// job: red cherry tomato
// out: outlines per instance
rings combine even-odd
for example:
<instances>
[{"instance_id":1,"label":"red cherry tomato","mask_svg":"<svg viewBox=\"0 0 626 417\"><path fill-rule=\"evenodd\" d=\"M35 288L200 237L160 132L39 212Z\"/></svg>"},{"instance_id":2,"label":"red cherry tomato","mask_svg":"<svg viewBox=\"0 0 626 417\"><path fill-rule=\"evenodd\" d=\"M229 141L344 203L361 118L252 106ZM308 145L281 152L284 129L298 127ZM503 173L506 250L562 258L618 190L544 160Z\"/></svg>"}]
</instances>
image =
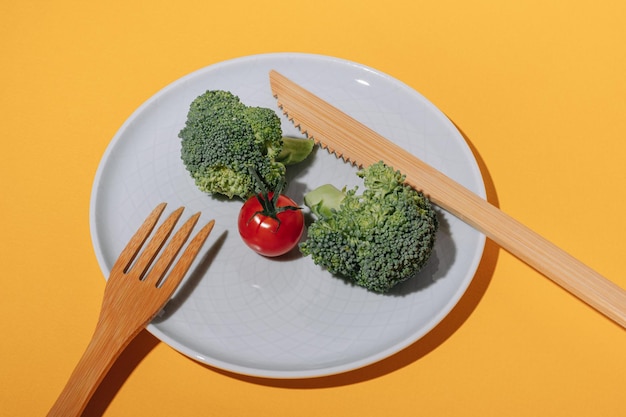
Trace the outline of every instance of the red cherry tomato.
<instances>
[{"instance_id":1,"label":"red cherry tomato","mask_svg":"<svg viewBox=\"0 0 626 417\"><path fill-rule=\"evenodd\" d=\"M286 196L280 194L275 203L275 209L273 213L265 211L258 197L254 196L248 199L241 208L238 219L238 229L241 237L246 244L257 253L269 257L279 256L288 252L297 245L303 233L304 227L304 215L293 200ZM268 198L272 199L273 194L269 193Z\"/></svg>"}]
</instances>

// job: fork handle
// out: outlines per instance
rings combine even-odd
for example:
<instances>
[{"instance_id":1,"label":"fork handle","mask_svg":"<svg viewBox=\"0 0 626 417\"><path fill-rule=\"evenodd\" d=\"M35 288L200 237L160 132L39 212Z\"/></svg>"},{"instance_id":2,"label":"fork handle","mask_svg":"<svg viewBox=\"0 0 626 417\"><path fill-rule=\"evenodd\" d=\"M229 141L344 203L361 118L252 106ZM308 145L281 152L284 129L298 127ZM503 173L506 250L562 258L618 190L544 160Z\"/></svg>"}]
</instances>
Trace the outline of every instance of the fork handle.
<instances>
[{"instance_id":1,"label":"fork handle","mask_svg":"<svg viewBox=\"0 0 626 417\"><path fill-rule=\"evenodd\" d=\"M120 334L113 329L107 329L107 323L99 323L90 342L73 371L61 393L47 415L49 417L67 417L80 416L102 380L123 350L137 334Z\"/></svg>"}]
</instances>

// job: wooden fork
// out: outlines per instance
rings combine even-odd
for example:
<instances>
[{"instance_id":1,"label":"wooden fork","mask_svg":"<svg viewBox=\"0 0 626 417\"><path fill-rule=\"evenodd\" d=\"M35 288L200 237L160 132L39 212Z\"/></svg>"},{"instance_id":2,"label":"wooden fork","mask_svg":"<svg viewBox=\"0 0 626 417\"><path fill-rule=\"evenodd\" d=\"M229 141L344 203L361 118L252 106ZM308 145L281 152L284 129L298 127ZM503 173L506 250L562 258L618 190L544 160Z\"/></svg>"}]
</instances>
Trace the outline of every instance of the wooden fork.
<instances>
[{"instance_id":1,"label":"wooden fork","mask_svg":"<svg viewBox=\"0 0 626 417\"><path fill-rule=\"evenodd\" d=\"M100 383L117 358L134 337L159 313L180 283L213 227L215 221L208 222L191 241L166 278L166 273L197 223L200 213L194 214L174 235L157 260L157 256L185 208L180 207L166 219L140 255L140 250L153 230L167 204L163 203L156 207L131 239L113 266L105 288L99 319L91 340L64 388L48 415L61 417L79 416Z\"/></svg>"}]
</instances>

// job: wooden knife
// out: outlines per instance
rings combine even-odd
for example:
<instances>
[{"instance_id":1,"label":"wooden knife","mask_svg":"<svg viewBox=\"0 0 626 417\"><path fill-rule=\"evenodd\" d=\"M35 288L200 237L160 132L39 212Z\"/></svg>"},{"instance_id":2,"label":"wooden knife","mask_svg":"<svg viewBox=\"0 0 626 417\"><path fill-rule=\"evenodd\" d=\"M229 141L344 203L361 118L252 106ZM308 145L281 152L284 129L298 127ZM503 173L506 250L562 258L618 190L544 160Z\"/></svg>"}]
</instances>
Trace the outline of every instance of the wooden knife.
<instances>
[{"instance_id":1,"label":"wooden knife","mask_svg":"<svg viewBox=\"0 0 626 417\"><path fill-rule=\"evenodd\" d=\"M621 326L626 329L626 291L541 236L458 183L340 110L290 80L273 69L270 73L271 90L284 114L305 134L323 148L357 167L364 167L382 161L405 175L407 183L429 197L431 201L481 232L500 246L541 273Z\"/></svg>"}]
</instances>

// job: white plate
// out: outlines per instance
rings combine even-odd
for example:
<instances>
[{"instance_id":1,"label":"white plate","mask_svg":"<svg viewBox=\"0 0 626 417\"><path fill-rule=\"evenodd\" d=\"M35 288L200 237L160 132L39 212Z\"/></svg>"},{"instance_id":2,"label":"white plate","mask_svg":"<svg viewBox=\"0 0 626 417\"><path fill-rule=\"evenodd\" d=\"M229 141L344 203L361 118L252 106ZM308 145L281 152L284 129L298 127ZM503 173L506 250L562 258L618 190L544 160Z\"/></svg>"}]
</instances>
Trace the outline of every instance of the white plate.
<instances>
[{"instance_id":1,"label":"white plate","mask_svg":"<svg viewBox=\"0 0 626 417\"><path fill-rule=\"evenodd\" d=\"M268 70L275 69L335 105L482 196L486 195L480 171L466 142L454 126L433 104L404 84L376 70L352 62L318 55L284 53L252 56L215 64L179 79L154 95L132 114L109 144L95 177L91 200L90 221L93 242L100 267L107 278L118 254L152 208L161 201L169 202L168 211L184 204L187 215L202 210L202 222L215 217L216 226L192 274L188 276L162 315L147 327L151 333L180 352L200 362L240 374L274 378L306 378L340 373L374 363L414 343L441 321L457 303L471 281L482 256L485 237L446 212L440 211L441 227L432 259L419 276L402 284L389 295L378 295L348 284L323 271L308 258L294 256L279 260L260 257L245 247L236 231L236 218L241 202L211 198L197 189L180 160L179 130L183 127L190 102L208 89L226 89L240 96L244 103L278 109L269 87ZM328 181L338 186L359 184L354 169L319 148L307 163L291 167L288 193L299 202L305 192ZM283 119L284 134L300 134L287 120Z\"/></svg>"}]
</instances>

